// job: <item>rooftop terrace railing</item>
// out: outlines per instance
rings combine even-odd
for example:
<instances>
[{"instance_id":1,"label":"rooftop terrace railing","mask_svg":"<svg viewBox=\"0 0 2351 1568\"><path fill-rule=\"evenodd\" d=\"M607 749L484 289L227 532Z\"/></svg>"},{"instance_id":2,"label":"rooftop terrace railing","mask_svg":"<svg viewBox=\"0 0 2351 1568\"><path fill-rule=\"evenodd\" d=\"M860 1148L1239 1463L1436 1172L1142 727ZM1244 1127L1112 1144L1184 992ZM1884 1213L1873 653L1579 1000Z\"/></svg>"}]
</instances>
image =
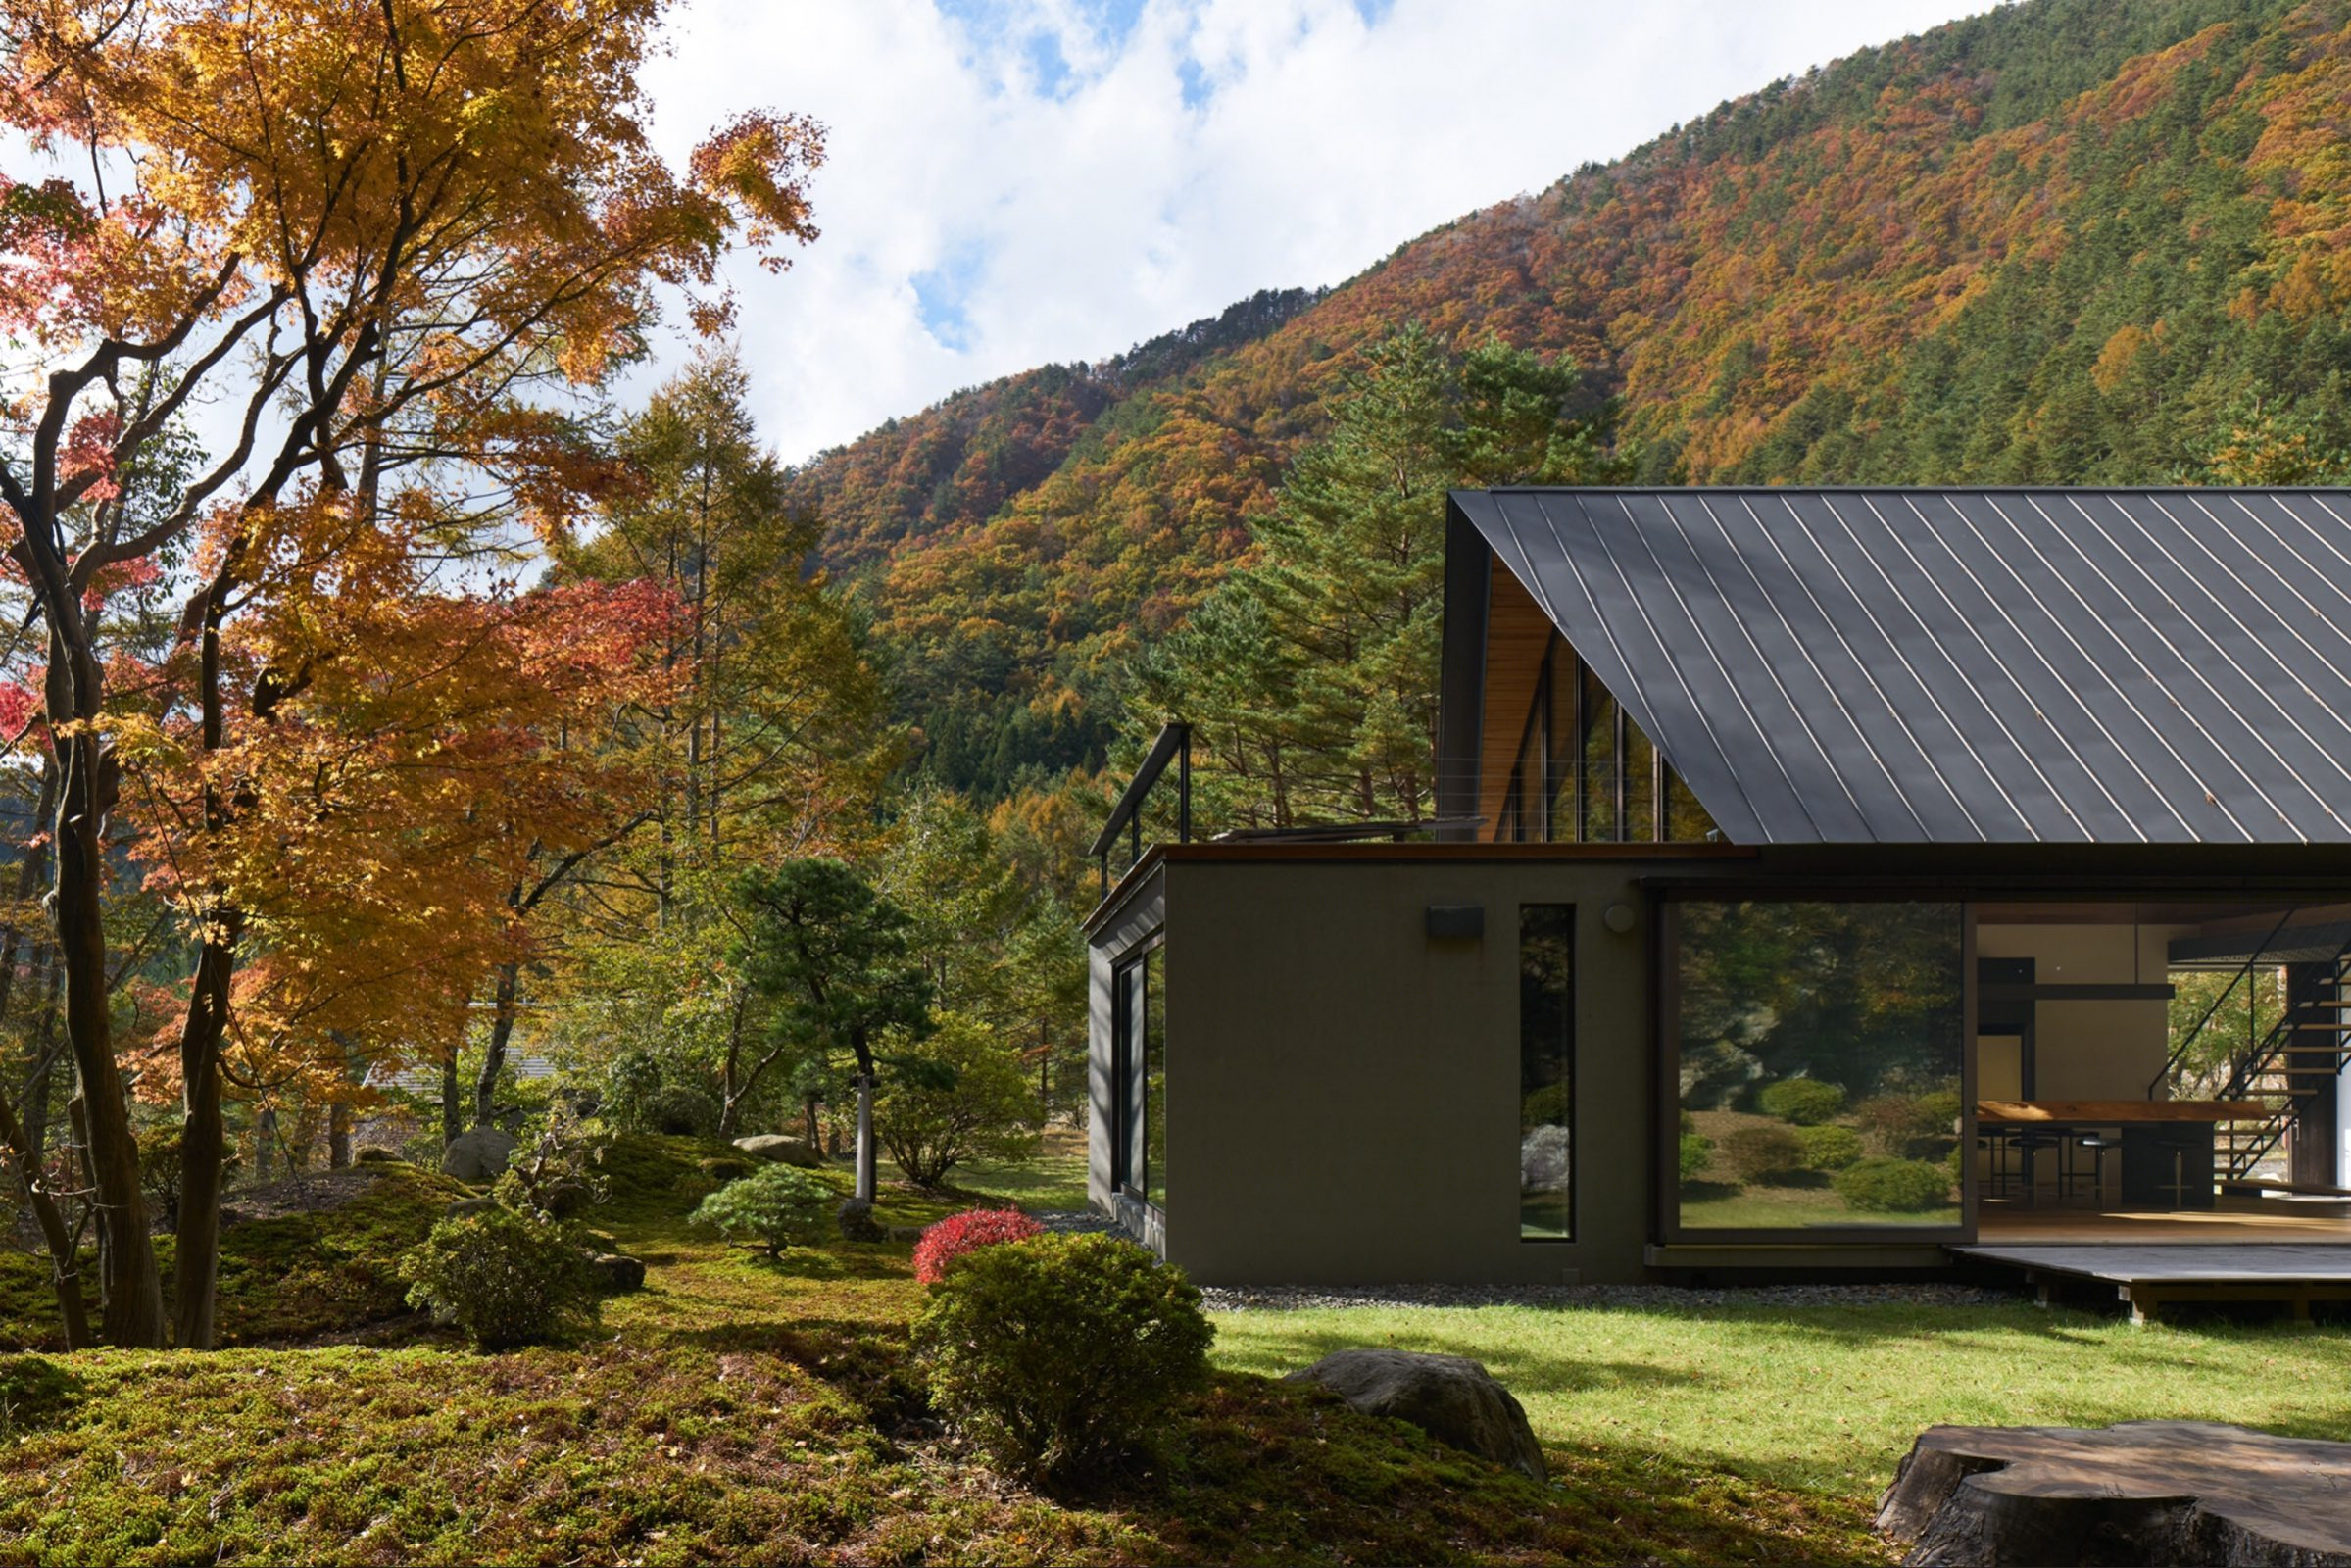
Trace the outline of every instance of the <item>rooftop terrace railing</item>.
<instances>
[{"instance_id":1,"label":"rooftop terrace railing","mask_svg":"<svg viewBox=\"0 0 2351 1568\"><path fill-rule=\"evenodd\" d=\"M1101 895L1106 898L1110 887L1109 857L1123 829L1130 842L1129 869L1142 858L1141 812L1145 802L1172 760L1177 765L1177 842L1191 842L1191 725L1181 721L1166 723L1114 807L1111 815L1088 853L1098 859Z\"/></svg>"}]
</instances>

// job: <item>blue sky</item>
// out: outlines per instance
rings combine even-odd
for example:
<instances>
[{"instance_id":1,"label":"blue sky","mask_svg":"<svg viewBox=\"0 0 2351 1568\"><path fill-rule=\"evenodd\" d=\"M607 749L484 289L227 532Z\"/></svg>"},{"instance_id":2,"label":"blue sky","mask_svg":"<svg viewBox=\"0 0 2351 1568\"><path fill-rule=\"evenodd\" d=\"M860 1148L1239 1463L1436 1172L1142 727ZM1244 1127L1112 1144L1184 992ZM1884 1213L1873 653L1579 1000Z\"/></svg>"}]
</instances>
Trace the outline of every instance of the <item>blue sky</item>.
<instances>
[{"instance_id":1,"label":"blue sky","mask_svg":"<svg viewBox=\"0 0 2351 1568\"><path fill-rule=\"evenodd\" d=\"M1580 0L686 0L673 15L674 53L652 73L661 139L678 156L711 123L754 105L809 113L831 126L830 159L812 186L823 235L782 276L737 270L739 327L765 433L794 462L972 384L1042 363L1099 359L1266 287L1337 283L1437 223L1548 184L1585 161L1608 159L1731 95L1983 7L1982 0L1649 0L1636 7Z\"/></svg>"}]
</instances>

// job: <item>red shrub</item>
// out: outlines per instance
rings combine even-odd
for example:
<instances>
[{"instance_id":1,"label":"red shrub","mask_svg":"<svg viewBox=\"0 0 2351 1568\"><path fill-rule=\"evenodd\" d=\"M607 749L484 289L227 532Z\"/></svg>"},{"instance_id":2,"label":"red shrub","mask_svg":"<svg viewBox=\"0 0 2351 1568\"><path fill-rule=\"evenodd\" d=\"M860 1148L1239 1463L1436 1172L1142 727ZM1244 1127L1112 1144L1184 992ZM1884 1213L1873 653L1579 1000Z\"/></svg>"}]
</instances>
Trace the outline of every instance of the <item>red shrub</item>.
<instances>
[{"instance_id":1,"label":"red shrub","mask_svg":"<svg viewBox=\"0 0 2351 1568\"><path fill-rule=\"evenodd\" d=\"M1021 1241L1044 1234L1044 1226L1023 1212L1008 1209L977 1209L951 1216L926 1228L912 1252L916 1279L925 1284L939 1284L953 1261L978 1249L999 1244Z\"/></svg>"}]
</instances>

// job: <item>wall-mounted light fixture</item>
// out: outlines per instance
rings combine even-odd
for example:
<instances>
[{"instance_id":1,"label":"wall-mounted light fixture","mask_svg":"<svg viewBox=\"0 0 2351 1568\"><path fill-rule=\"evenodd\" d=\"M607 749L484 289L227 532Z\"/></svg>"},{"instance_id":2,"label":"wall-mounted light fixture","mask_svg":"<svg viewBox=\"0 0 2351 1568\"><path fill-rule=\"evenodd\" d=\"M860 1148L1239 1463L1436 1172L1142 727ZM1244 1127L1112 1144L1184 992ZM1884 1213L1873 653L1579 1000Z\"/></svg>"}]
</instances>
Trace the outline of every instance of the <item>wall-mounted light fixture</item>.
<instances>
[{"instance_id":1,"label":"wall-mounted light fixture","mask_svg":"<svg viewBox=\"0 0 2351 1568\"><path fill-rule=\"evenodd\" d=\"M1431 905L1426 907L1426 934L1431 941L1471 941L1483 939L1485 927L1483 906L1460 906Z\"/></svg>"},{"instance_id":2,"label":"wall-mounted light fixture","mask_svg":"<svg viewBox=\"0 0 2351 1568\"><path fill-rule=\"evenodd\" d=\"M1635 909L1628 904L1620 902L1607 905L1602 914L1602 923L1610 932L1620 935L1629 934L1635 927L1637 918Z\"/></svg>"}]
</instances>

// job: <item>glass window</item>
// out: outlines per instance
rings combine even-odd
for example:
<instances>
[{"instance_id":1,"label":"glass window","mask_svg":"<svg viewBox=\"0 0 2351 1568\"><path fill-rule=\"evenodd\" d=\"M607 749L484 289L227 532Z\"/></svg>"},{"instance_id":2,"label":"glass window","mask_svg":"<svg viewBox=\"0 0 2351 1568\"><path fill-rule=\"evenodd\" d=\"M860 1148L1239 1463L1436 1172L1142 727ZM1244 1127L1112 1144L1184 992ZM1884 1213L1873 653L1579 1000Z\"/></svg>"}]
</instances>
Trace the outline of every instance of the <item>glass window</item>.
<instances>
[{"instance_id":1,"label":"glass window","mask_svg":"<svg viewBox=\"0 0 2351 1568\"><path fill-rule=\"evenodd\" d=\"M1582 842L1614 842L1621 838L1617 802L1621 759L1617 756L1617 705L1613 698L1587 669L1584 676L1583 734L1581 741Z\"/></svg>"},{"instance_id":2,"label":"glass window","mask_svg":"<svg viewBox=\"0 0 2351 1568\"><path fill-rule=\"evenodd\" d=\"M1536 905L1520 906L1520 1108L1521 1236L1529 1240L1567 1240L1573 1235L1573 906Z\"/></svg>"},{"instance_id":3,"label":"glass window","mask_svg":"<svg viewBox=\"0 0 2351 1568\"><path fill-rule=\"evenodd\" d=\"M1165 1209L1165 1145L1166 1121L1165 1069L1165 1035L1163 1013L1163 948L1153 948L1142 959L1142 1081L1143 1181L1139 1185L1148 1203Z\"/></svg>"},{"instance_id":4,"label":"glass window","mask_svg":"<svg viewBox=\"0 0 2351 1568\"><path fill-rule=\"evenodd\" d=\"M1808 1230L1826 1227L1955 1227L1961 1223L1957 1156L1961 1128L1963 911L1957 903L1692 902L1677 904L1676 1043L1679 1077L1679 1221L1684 1230Z\"/></svg>"}]
</instances>

